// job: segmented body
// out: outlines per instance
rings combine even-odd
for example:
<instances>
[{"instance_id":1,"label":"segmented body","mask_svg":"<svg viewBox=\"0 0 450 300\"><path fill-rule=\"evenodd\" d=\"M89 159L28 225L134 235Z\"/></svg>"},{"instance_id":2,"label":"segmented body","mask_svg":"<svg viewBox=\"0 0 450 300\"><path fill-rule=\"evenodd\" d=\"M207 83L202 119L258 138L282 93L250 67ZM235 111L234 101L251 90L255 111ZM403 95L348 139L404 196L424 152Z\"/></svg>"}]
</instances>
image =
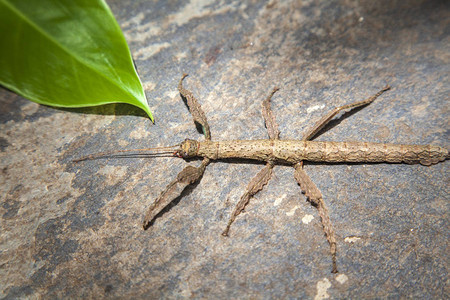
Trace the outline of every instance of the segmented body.
<instances>
[{"instance_id":1,"label":"segmented body","mask_svg":"<svg viewBox=\"0 0 450 300\"><path fill-rule=\"evenodd\" d=\"M390 89L388 85L372 96L364 100L337 107L325 115L298 140L279 140L280 132L270 105L271 98L278 89L274 88L270 94L262 103L262 112L269 139L259 140L247 140L211 141L211 133L206 117L200 105L191 92L183 88L182 81L186 76L184 73L178 87L181 95L185 98L195 122L201 126L206 140L201 142L188 139L173 148L175 156L186 158L203 157L200 167L187 166L155 201L148 210L143 223L144 229L148 228L155 217L172 201L178 197L187 186L199 181L207 165L213 160L234 158L239 159L250 159L267 162L264 166L249 183L244 193L235 207L222 234L228 236L231 225L239 214L244 210L251 197L260 191L270 180L274 164L278 163L291 164L295 170L294 176L308 200L317 208L330 249L332 261L332 273L337 273L337 240L328 211L320 191L303 169L303 161L338 163L356 162L361 163L419 163L425 165L432 165L449 158L448 150L439 146L427 145L411 145L358 142L317 142L312 140L339 112L367 105L371 103L384 92Z\"/></svg>"},{"instance_id":2,"label":"segmented body","mask_svg":"<svg viewBox=\"0 0 450 300\"><path fill-rule=\"evenodd\" d=\"M205 157L212 160L233 158L248 159L270 162L276 162L294 164L304 160L316 162L344 163L349 162L374 163L378 162L399 163L406 163L410 164L419 163L423 165L428 165L435 164L446 159L448 155L448 150L439 146L427 145L412 145L358 142L330 142L287 140L245 140L213 141L204 141L200 142L188 139L181 144L180 150L176 153L183 158L200 157Z\"/></svg>"}]
</instances>

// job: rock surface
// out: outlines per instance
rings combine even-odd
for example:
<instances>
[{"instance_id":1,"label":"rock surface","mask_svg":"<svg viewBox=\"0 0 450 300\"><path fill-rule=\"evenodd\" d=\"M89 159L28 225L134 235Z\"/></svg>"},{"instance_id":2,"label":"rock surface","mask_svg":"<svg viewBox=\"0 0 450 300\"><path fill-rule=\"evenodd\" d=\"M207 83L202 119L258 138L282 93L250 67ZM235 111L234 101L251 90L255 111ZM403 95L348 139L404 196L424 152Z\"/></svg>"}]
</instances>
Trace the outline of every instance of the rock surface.
<instances>
[{"instance_id":1,"label":"rock surface","mask_svg":"<svg viewBox=\"0 0 450 300\"><path fill-rule=\"evenodd\" d=\"M147 207L187 163L177 158L144 159L128 158L90 161L74 164L73 159L96 152L177 144L186 138L202 139L176 89L181 73L190 73L184 84L197 96L209 120L213 139L255 139L267 137L261 114L261 103L275 85L281 89L273 98L272 106L283 138L299 139L306 129L332 108L371 96L388 83L393 88L369 106L333 124L316 140L389 142L449 146L449 65L448 2L419 0L395 1L209 1L131 1L108 1L128 41L156 121L154 126L138 109L124 105L110 105L96 108L61 110L34 104L4 89L0 89L0 298L217 298L221 299L238 298L448 298L449 182L448 161L433 166L382 164L306 164L305 169L322 192L337 234L339 274L331 274L329 249L315 208L307 203L293 177L293 168L276 166L272 180L250 203L233 225L228 239L220 235L235 205L251 179L264 165L239 161L211 163L198 185L188 190L144 232L140 225Z\"/></svg>"}]
</instances>

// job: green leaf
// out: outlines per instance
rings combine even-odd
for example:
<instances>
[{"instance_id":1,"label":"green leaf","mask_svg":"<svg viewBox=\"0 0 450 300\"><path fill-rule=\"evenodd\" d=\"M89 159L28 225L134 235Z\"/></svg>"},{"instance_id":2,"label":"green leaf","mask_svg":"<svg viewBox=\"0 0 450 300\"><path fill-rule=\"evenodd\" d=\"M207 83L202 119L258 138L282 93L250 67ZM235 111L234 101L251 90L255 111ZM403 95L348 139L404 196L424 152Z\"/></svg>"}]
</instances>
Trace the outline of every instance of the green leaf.
<instances>
[{"instance_id":1,"label":"green leaf","mask_svg":"<svg viewBox=\"0 0 450 300\"><path fill-rule=\"evenodd\" d=\"M1 34L0 59L0 84L35 102L47 105L61 107L80 107L93 106L111 103L128 103L143 109L153 121L141 83L134 67L131 55L121 30L107 4L102 0L0 0L0 30Z\"/></svg>"}]
</instances>

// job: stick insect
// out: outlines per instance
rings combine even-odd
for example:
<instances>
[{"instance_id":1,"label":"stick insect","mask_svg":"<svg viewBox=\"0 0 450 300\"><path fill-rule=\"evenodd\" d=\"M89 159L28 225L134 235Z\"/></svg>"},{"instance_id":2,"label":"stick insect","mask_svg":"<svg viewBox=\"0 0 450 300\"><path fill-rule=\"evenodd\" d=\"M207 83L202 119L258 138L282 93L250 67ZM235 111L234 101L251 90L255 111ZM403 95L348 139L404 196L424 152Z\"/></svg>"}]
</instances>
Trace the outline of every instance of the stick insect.
<instances>
[{"instance_id":1,"label":"stick insect","mask_svg":"<svg viewBox=\"0 0 450 300\"><path fill-rule=\"evenodd\" d=\"M210 130L205 114L197 100L192 93L184 88L182 83L187 74L183 74L178 86L178 90L186 102L195 123L201 126L205 138L204 142L188 139L177 145L166 147L132 150L124 150L107 153L99 153L81 158L75 161L99 158L120 152L137 151L152 151L152 154L167 154L185 159L196 158L203 158L199 168L189 165L183 169L150 206L145 215L142 228L147 229L158 214L170 203L180 195L186 187L199 181L209 163L214 160L220 160L232 158L256 160L266 162L265 166L249 183L246 190L235 207L222 234L228 236L232 224L249 202L249 200L267 184L271 177L274 165L278 163L289 164L295 169L294 177L310 203L317 208L326 238L329 244L332 263L332 273L337 273L337 245L335 233L328 211L320 191L303 169L303 161L338 163L356 162L367 163L383 162L412 164L417 163L428 166L443 161L449 157L448 150L439 146L427 145L411 145L357 142L319 142L311 141L339 112L368 105L391 87L386 86L377 93L365 100L352 103L336 108L324 116L311 128L306 132L301 140L283 140L279 138L280 133L270 103L271 99L279 88L274 88L270 94L262 103L262 113L268 133L269 139L255 140L212 141Z\"/></svg>"}]
</instances>

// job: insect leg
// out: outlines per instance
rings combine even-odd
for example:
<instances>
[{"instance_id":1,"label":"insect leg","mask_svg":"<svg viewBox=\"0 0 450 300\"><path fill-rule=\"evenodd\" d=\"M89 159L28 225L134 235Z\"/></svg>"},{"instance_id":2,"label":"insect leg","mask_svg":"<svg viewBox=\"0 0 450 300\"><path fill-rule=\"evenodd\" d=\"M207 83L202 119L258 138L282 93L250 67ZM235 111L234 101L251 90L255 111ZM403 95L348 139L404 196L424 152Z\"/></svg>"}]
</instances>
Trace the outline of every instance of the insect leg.
<instances>
[{"instance_id":1,"label":"insect leg","mask_svg":"<svg viewBox=\"0 0 450 300\"><path fill-rule=\"evenodd\" d=\"M150 226L153 219L170 203L179 196L187 186L196 182L201 178L207 165L208 165L210 161L208 158L204 158L200 166L199 167L187 166L178 174L176 179L169 184L166 188L161 194L149 208L144 218L143 226L145 230Z\"/></svg>"},{"instance_id":2,"label":"insect leg","mask_svg":"<svg viewBox=\"0 0 450 300\"><path fill-rule=\"evenodd\" d=\"M268 131L268 134L270 139L279 139L279 135L280 133L273 113L271 109L270 101L275 92L279 90L279 88L275 87L269 96L263 101L262 106L262 112L265 123L265 125Z\"/></svg>"},{"instance_id":3,"label":"insect leg","mask_svg":"<svg viewBox=\"0 0 450 300\"><path fill-rule=\"evenodd\" d=\"M202 127L204 135L207 140L211 140L211 135L210 130L205 114L197 100L194 96L192 92L183 88L182 82L185 77L189 75L185 74L184 73L178 85L178 89L181 95L181 96L185 98L190 112L193 116L194 122L199 123Z\"/></svg>"},{"instance_id":4,"label":"insect leg","mask_svg":"<svg viewBox=\"0 0 450 300\"><path fill-rule=\"evenodd\" d=\"M245 207L248 203L251 197L261 190L267 184L271 177L273 167L273 163L268 162L264 168L254 177L248 185L246 191L236 206L229 220L226 228L221 235L225 236L229 236L228 235L231 225L239 214L243 211Z\"/></svg>"},{"instance_id":5,"label":"insect leg","mask_svg":"<svg viewBox=\"0 0 450 300\"><path fill-rule=\"evenodd\" d=\"M303 141L310 140L327 124L331 121L333 117L343 110L350 109L370 104L372 102L381 95L381 94L390 89L389 84L381 90L376 94L372 96L365 100L356 102L338 107L326 115L321 118L316 124L305 133L302 139Z\"/></svg>"},{"instance_id":6,"label":"insect leg","mask_svg":"<svg viewBox=\"0 0 450 300\"><path fill-rule=\"evenodd\" d=\"M270 179L272 174L273 164L272 162L268 162L264 168L253 178L247 187L246 191L236 206L229 220L226 228L221 235L228 236L231 225L239 214L243 211L245 207L248 203L251 197L261 190L267 184ZM278 139L280 133L278 129L278 125L275 120L275 118L271 109L270 101L275 92L278 91L278 88L274 88L269 96L263 101L262 106L262 112L265 123L270 139Z\"/></svg>"},{"instance_id":7,"label":"insect leg","mask_svg":"<svg viewBox=\"0 0 450 300\"><path fill-rule=\"evenodd\" d=\"M330 251L332 258L332 273L338 273L336 262L337 245L336 242L335 233L331 221L329 217L328 211L323 200L321 192L319 190L310 178L303 169L302 165L299 163L295 165L295 172L294 176L299 184L302 191L311 203L316 207L321 218L322 225L327 239L330 245Z\"/></svg>"}]
</instances>

